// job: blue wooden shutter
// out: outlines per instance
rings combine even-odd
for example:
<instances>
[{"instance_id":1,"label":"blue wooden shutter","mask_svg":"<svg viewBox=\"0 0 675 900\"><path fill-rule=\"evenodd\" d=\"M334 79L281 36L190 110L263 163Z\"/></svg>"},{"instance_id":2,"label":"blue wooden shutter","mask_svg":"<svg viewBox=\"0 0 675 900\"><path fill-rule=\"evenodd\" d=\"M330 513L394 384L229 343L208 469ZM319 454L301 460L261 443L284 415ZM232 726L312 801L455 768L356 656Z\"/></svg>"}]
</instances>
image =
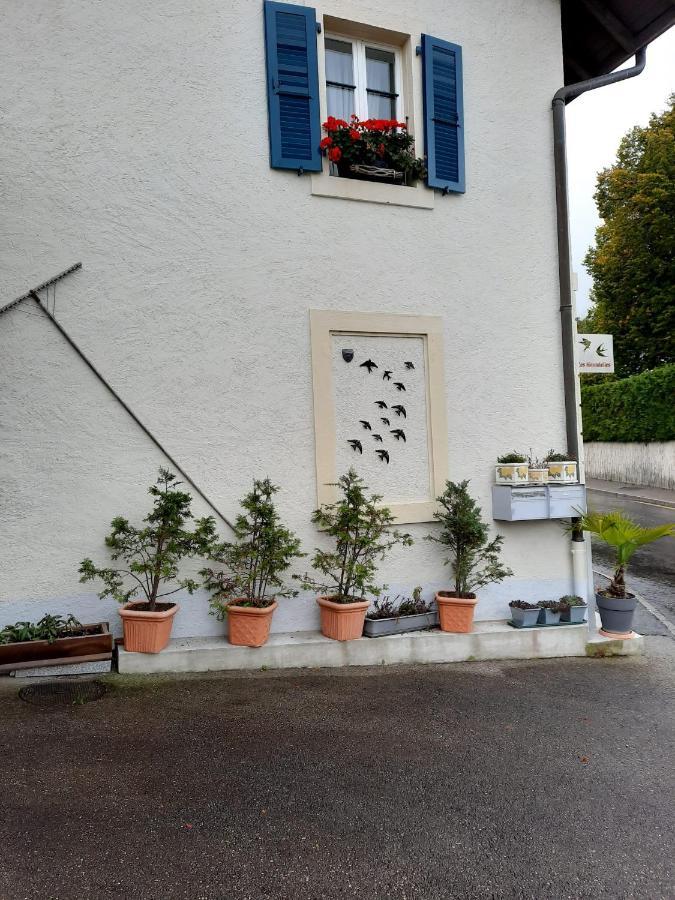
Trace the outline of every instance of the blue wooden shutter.
<instances>
[{"instance_id":1,"label":"blue wooden shutter","mask_svg":"<svg viewBox=\"0 0 675 900\"><path fill-rule=\"evenodd\" d=\"M271 167L321 171L319 90L316 40L317 29L315 12L312 8L264 0L270 152Z\"/></svg>"},{"instance_id":2,"label":"blue wooden shutter","mask_svg":"<svg viewBox=\"0 0 675 900\"><path fill-rule=\"evenodd\" d=\"M463 193L465 189L463 101L462 78L462 51L461 46L424 34L422 40L424 88L425 150L427 157L427 186Z\"/></svg>"}]
</instances>

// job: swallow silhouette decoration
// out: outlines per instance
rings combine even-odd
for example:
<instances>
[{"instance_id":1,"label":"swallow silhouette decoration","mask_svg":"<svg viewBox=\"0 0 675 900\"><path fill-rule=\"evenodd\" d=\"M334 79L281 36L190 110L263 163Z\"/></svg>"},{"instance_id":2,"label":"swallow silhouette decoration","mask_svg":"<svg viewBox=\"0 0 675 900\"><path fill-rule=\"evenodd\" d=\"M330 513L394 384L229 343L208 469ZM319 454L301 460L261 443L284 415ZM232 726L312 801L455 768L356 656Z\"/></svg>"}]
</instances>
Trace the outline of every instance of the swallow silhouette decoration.
<instances>
[{"instance_id":1,"label":"swallow silhouette decoration","mask_svg":"<svg viewBox=\"0 0 675 900\"><path fill-rule=\"evenodd\" d=\"M353 440L348 440L348 442L351 447L355 452L357 451L362 454L363 452L362 448L362 444L360 440L355 439Z\"/></svg>"},{"instance_id":2,"label":"swallow silhouette decoration","mask_svg":"<svg viewBox=\"0 0 675 900\"><path fill-rule=\"evenodd\" d=\"M393 374L393 370L385 370L383 374L383 380L391 380L391 375Z\"/></svg>"},{"instance_id":3,"label":"swallow silhouette decoration","mask_svg":"<svg viewBox=\"0 0 675 900\"><path fill-rule=\"evenodd\" d=\"M386 402L381 400L379 400L374 402L380 409L387 409L388 407Z\"/></svg>"},{"instance_id":4,"label":"swallow silhouette decoration","mask_svg":"<svg viewBox=\"0 0 675 900\"><path fill-rule=\"evenodd\" d=\"M371 373L373 368L378 368L377 364L375 363L370 359L367 360L360 364L360 367L366 367L368 370L369 374Z\"/></svg>"},{"instance_id":5,"label":"swallow silhouette decoration","mask_svg":"<svg viewBox=\"0 0 675 900\"><path fill-rule=\"evenodd\" d=\"M411 370L415 369L414 363L410 361L406 361L404 364L406 368L406 369Z\"/></svg>"},{"instance_id":6,"label":"swallow silhouette decoration","mask_svg":"<svg viewBox=\"0 0 675 900\"><path fill-rule=\"evenodd\" d=\"M391 409L395 411L398 417L399 416L403 416L403 418L407 418L407 416L405 408L401 405L396 405L391 407Z\"/></svg>"},{"instance_id":7,"label":"swallow silhouette decoration","mask_svg":"<svg viewBox=\"0 0 675 900\"><path fill-rule=\"evenodd\" d=\"M385 461L389 465L389 454L387 450L383 449L377 449L375 452L379 457L381 461Z\"/></svg>"},{"instance_id":8,"label":"swallow silhouette decoration","mask_svg":"<svg viewBox=\"0 0 675 900\"><path fill-rule=\"evenodd\" d=\"M582 339L578 342L583 345L584 351L586 351L590 348L592 341L586 338L580 338Z\"/></svg>"},{"instance_id":9,"label":"swallow silhouette decoration","mask_svg":"<svg viewBox=\"0 0 675 900\"><path fill-rule=\"evenodd\" d=\"M396 387L398 391L406 391L405 385L403 383L399 382L394 382L394 386Z\"/></svg>"},{"instance_id":10,"label":"swallow silhouette decoration","mask_svg":"<svg viewBox=\"0 0 675 900\"><path fill-rule=\"evenodd\" d=\"M386 425L388 426L391 424L389 418L383 417L381 417L381 422Z\"/></svg>"},{"instance_id":11,"label":"swallow silhouette decoration","mask_svg":"<svg viewBox=\"0 0 675 900\"><path fill-rule=\"evenodd\" d=\"M406 443L406 437L404 431L401 429L395 429L390 432L394 436L396 440L402 440Z\"/></svg>"},{"instance_id":12,"label":"swallow silhouette decoration","mask_svg":"<svg viewBox=\"0 0 675 900\"><path fill-rule=\"evenodd\" d=\"M371 425L368 421L364 420L359 420L365 430L369 430L369 431L373 430Z\"/></svg>"},{"instance_id":13,"label":"swallow silhouette decoration","mask_svg":"<svg viewBox=\"0 0 675 900\"><path fill-rule=\"evenodd\" d=\"M373 433L372 437L373 437L375 441L379 442L383 442L383 439L381 435L376 433Z\"/></svg>"}]
</instances>

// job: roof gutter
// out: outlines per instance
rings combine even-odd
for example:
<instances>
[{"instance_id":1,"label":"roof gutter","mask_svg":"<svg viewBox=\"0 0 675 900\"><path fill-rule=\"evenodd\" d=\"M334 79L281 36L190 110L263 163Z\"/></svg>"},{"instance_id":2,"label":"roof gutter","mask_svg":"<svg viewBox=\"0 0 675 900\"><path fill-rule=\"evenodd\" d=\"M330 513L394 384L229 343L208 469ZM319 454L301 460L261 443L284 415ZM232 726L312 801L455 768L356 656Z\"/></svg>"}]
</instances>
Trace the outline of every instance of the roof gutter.
<instances>
[{"instance_id":1,"label":"roof gutter","mask_svg":"<svg viewBox=\"0 0 675 900\"><path fill-rule=\"evenodd\" d=\"M568 455L580 461L578 402L577 395L577 376L575 358L575 339L574 312L572 298L571 269L565 123L565 105L583 93L639 75L644 69L646 62L646 47L636 51L635 66L568 85L557 91L552 100L553 117L555 176L561 324L567 447Z\"/></svg>"}]
</instances>

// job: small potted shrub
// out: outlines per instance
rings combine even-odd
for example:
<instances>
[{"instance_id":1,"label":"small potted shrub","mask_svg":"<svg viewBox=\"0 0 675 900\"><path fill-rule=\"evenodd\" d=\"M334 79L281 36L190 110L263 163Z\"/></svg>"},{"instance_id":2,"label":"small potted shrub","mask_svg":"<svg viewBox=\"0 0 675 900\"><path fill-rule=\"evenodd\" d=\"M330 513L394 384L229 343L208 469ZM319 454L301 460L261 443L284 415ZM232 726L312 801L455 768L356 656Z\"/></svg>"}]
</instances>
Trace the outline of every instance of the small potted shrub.
<instances>
[{"instance_id":1,"label":"small potted shrub","mask_svg":"<svg viewBox=\"0 0 675 900\"><path fill-rule=\"evenodd\" d=\"M317 601L321 611L321 630L325 636L340 641L356 639L362 635L366 611L369 605L366 594L379 596L382 589L373 582L377 572L377 561L384 559L388 551L398 544L409 547L413 542L411 536L392 529L394 520L390 510L379 505L382 498L378 495L368 495L366 486L352 467L336 484L340 495L335 503L323 505L313 513L312 522L334 543L330 550L315 549L311 565L323 577L315 578L307 574L299 578L304 589L320 591Z\"/></svg>"},{"instance_id":2,"label":"small potted shrub","mask_svg":"<svg viewBox=\"0 0 675 900\"><path fill-rule=\"evenodd\" d=\"M387 596L375 600L372 608L367 611L364 626L364 635L368 637L375 637L430 628L438 624L438 613L433 609L431 601L424 601L421 596L421 587L417 586L413 591L412 597L402 597L391 598Z\"/></svg>"},{"instance_id":3,"label":"small potted shrub","mask_svg":"<svg viewBox=\"0 0 675 900\"><path fill-rule=\"evenodd\" d=\"M577 483L578 479L577 470L577 462L566 453L559 453L554 450L549 450L544 460L548 470L548 479L551 483L558 484L566 484Z\"/></svg>"},{"instance_id":4,"label":"small potted shrub","mask_svg":"<svg viewBox=\"0 0 675 900\"><path fill-rule=\"evenodd\" d=\"M548 469L545 461L539 459L532 455L531 450L528 459L528 479L530 484L546 484L548 481Z\"/></svg>"},{"instance_id":5,"label":"small potted shrub","mask_svg":"<svg viewBox=\"0 0 675 900\"><path fill-rule=\"evenodd\" d=\"M514 451L497 458L498 464L495 469L495 478L497 484L506 484L511 485L528 483L528 457L521 453Z\"/></svg>"},{"instance_id":6,"label":"small potted shrub","mask_svg":"<svg viewBox=\"0 0 675 900\"><path fill-rule=\"evenodd\" d=\"M538 625L559 625L563 608L562 604L558 601L541 601L538 603L539 611Z\"/></svg>"},{"instance_id":7,"label":"small potted shrub","mask_svg":"<svg viewBox=\"0 0 675 900\"><path fill-rule=\"evenodd\" d=\"M482 521L480 508L467 492L469 482L465 480L459 483L447 481L445 491L437 500L441 508L433 514L441 528L439 535L430 535L426 538L442 545L450 553L445 563L450 565L454 576L455 589L451 591L439 591L436 595L441 630L466 634L471 631L475 607L478 602L474 591L492 583L497 583L514 573L500 563L500 553L504 538L499 534L490 542L488 525Z\"/></svg>"},{"instance_id":8,"label":"small potted shrub","mask_svg":"<svg viewBox=\"0 0 675 900\"><path fill-rule=\"evenodd\" d=\"M284 587L281 577L290 566L294 558L301 556L299 539L281 523L272 497L280 490L267 479L254 481L253 488L241 501L243 512L238 515L234 525L235 542L225 542L215 545L209 555L210 559L224 566L223 571L207 567L200 572L205 586L211 593L210 612L221 621L227 618L229 625L229 642L234 645L256 647L262 646L268 639L277 597L295 596L297 592Z\"/></svg>"},{"instance_id":9,"label":"small potted shrub","mask_svg":"<svg viewBox=\"0 0 675 900\"><path fill-rule=\"evenodd\" d=\"M212 516L194 520L194 528L187 527L193 517L191 511L191 495L180 490L176 476L165 468L160 468L157 482L148 489L153 501L153 508L144 519L145 527L134 527L126 518L119 516L112 520L110 533L105 539L112 561L122 560L125 565L118 567L97 567L90 558L82 561L79 571L81 583L99 578L105 586L98 597L110 596L122 604L120 614L123 624L125 651L158 653L168 644L174 617L179 608L175 602L162 600L184 588L191 594L200 586L194 579L178 579L180 562L186 558L207 555L215 538L215 523ZM171 590L161 590L172 585Z\"/></svg>"},{"instance_id":10,"label":"small potted shrub","mask_svg":"<svg viewBox=\"0 0 675 900\"><path fill-rule=\"evenodd\" d=\"M596 590L596 603L602 623L601 634L612 637L629 637L632 631L633 616L637 603L635 596L626 590L625 575L628 562L637 548L648 544L662 537L675 535L675 522L650 528L645 528L632 521L619 511L601 513L589 511L580 517L579 525L584 530L598 537L614 549L616 554L614 573L608 587Z\"/></svg>"},{"instance_id":11,"label":"small potted shrub","mask_svg":"<svg viewBox=\"0 0 675 900\"><path fill-rule=\"evenodd\" d=\"M0 673L17 669L60 664L77 663L82 657L90 661L112 659L113 639L107 622L82 625L72 614L65 618L58 615L45 614L37 623L22 621L0 629Z\"/></svg>"},{"instance_id":12,"label":"small potted shrub","mask_svg":"<svg viewBox=\"0 0 675 900\"><path fill-rule=\"evenodd\" d=\"M560 598L559 602L562 608L561 622L573 624L582 624L586 619L587 605L581 596L575 595L565 595Z\"/></svg>"},{"instance_id":13,"label":"small potted shrub","mask_svg":"<svg viewBox=\"0 0 675 900\"><path fill-rule=\"evenodd\" d=\"M531 627L537 624L540 610L538 604L531 604L521 600L515 600L508 603L511 610L511 621L514 626L519 627Z\"/></svg>"}]
</instances>

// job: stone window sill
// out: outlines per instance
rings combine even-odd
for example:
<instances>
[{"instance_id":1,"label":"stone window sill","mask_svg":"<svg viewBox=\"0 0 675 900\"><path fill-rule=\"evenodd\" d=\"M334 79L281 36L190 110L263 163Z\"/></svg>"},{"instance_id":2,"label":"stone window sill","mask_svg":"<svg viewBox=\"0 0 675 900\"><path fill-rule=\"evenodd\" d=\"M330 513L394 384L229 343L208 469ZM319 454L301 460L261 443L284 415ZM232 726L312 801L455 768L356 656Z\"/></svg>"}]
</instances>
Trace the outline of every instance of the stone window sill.
<instances>
[{"instance_id":1,"label":"stone window sill","mask_svg":"<svg viewBox=\"0 0 675 900\"><path fill-rule=\"evenodd\" d=\"M315 196L327 197L357 201L368 202L425 209L434 209L435 191L427 188L421 183L414 187L406 187L398 185L370 182L332 176L327 173L311 175L311 193Z\"/></svg>"}]
</instances>

